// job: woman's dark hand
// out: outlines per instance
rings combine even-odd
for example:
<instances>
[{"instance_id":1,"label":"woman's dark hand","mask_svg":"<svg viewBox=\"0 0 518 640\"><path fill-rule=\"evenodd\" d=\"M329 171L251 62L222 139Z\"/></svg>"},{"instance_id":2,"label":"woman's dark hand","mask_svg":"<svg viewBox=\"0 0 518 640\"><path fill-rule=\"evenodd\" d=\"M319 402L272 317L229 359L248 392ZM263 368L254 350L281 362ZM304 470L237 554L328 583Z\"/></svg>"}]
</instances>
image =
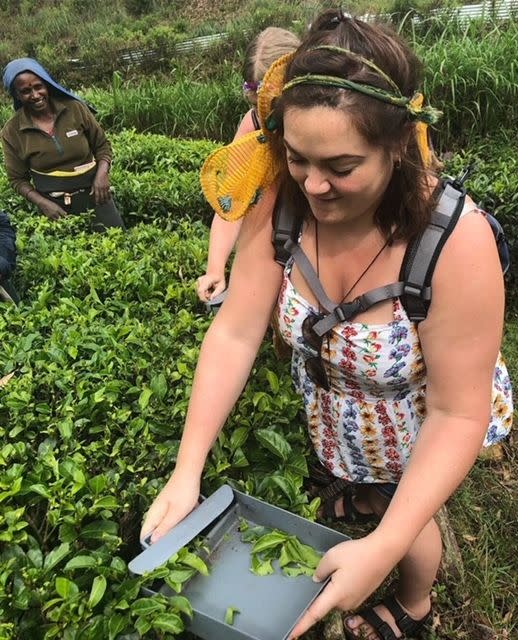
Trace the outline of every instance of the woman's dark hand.
<instances>
[{"instance_id":1,"label":"woman's dark hand","mask_svg":"<svg viewBox=\"0 0 518 640\"><path fill-rule=\"evenodd\" d=\"M57 220L67 215L66 211L61 208L58 204L46 198L41 198L37 205L41 212L48 218L52 220Z\"/></svg>"},{"instance_id":2,"label":"woman's dark hand","mask_svg":"<svg viewBox=\"0 0 518 640\"><path fill-rule=\"evenodd\" d=\"M107 172L104 171L100 168L97 172L95 178L93 182L91 191L90 193L94 196L95 202L97 205L106 203L111 197L109 180Z\"/></svg>"}]
</instances>

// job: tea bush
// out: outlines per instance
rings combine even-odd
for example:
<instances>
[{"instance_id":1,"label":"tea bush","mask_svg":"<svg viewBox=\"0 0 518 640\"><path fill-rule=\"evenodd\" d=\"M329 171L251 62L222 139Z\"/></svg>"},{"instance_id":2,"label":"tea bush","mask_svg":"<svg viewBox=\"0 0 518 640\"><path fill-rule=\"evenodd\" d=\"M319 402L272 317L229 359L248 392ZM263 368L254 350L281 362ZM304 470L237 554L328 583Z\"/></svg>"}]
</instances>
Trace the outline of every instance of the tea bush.
<instances>
[{"instance_id":1,"label":"tea bush","mask_svg":"<svg viewBox=\"0 0 518 640\"><path fill-rule=\"evenodd\" d=\"M151 223L163 229L172 229L183 219L203 221L208 226L214 214L203 196L199 182L199 171L207 155L218 147L217 143L206 140L175 139L164 135L139 133L133 129L111 133L110 137L114 150L114 163L112 173L112 180L118 204L128 225L132 226L141 222ZM445 171L455 175L472 162L476 168L467 183L468 192L481 207L495 214L503 226L510 246L512 262L508 280L508 309L516 309L518 304L515 291L518 280L518 221L517 217L518 187L517 155L516 144L512 136L504 133L494 137L474 139L469 147L447 155ZM14 194L8 185L3 166L0 166L0 191L4 208L10 210L26 207L26 202Z\"/></svg>"},{"instance_id":2,"label":"tea bush","mask_svg":"<svg viewBox=\"0 0 518 640\"><path fill-rule=\"evenodd\" d=\"M17 282L24 300L19 307L4 307L0 322L1 357L0 377L14 374L0 391L0 541L0 638L114 638L131 632L162 639L182 632L185 601L141 598L140 587L151 582L154 576L136 579L128 575L126 562L138 552L138 532L142 515L174 466L199 344L210 319L197 303L193 282L205 259L207 234L204 224L179 219L168 232L153 225L137 225L126 233L114 229L103 235L86 234L86 218L67 219L56 224L21 210L15 216L21 256ZM301 404L292 390L286 365L279 363L267 341L256 363L252 384L246 389L208 461L204 490L210 492L225 481L304 515L315 514L301 486L306 473L307 438L297 416Z\"/></svg>"},{"instance_id":3,"label":"tea bush","mask_svg":"<svg viewBox=\"0 0 518 640\"><path fill-rule=\"evenodd\" d=\"M114 153L114 163L118 169L123 169L131 172L168 170L173 169L180 171L199 171L206 157L219 145L204 139L192 139L188 140L168 137L167 135L150 133L142 134L133 129L109 134Z\"/></svg>"}]
</instances>

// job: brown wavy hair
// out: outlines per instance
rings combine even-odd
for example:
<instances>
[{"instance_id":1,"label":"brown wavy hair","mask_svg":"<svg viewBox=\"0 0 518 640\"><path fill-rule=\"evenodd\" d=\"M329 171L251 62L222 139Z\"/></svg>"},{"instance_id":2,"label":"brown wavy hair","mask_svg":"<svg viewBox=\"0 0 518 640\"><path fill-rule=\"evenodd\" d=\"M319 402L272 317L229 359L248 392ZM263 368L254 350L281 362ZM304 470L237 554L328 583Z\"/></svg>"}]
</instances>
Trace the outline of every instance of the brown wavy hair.
<instances>
[{"instance_id":1,"label":"brown wavy hair","mask_svg":"<svg viewBox=\"0 0 518 640\"><path fill-rule=\"evenodd\" d=\"M292 87L280 96L273 105L272 118L280 126L274 144L275 152L285 159L285 151L282 144L283 130L282 124L284 112L290 107L307 108L322 106L341 109L352 119L358 131L370 145L392 151L397 150L401 158L401 167L395 168L381 203L375 214L375 222L385 236L409 240L424 230L429 221L432 207L426 172L419 153L415 132L406 109L389 104L355 91L326 86L304 84ZM314 50L319 45L331 45L350 50L373 62L397 85L404 96L411 97L418 89L423 74L420 61L400 37L387 27L369 23L344 15L342 11L329 10L321 14L311 26L308 33L287 69L285 81L308 74L321 74L344 78L390 91L394 91L385 78L353 55L324 49ZM301 191L290 177L284 160L283 192L287 206L293 207L294 215L310 215L309 206Z\"/></svg>"}]
</instances>

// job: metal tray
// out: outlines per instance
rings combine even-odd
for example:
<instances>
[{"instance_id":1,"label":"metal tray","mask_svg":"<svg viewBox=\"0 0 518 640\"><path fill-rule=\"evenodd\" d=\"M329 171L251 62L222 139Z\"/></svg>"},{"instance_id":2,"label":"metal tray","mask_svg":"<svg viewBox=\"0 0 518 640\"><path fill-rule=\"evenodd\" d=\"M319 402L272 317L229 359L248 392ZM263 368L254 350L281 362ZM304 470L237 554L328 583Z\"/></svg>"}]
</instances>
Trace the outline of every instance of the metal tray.
<instances>
[{"instance_id":1,"label":"metal tray","mask_svg":"<svg viewBox=\"0 0 518 640\"><path fill-rule=\"evenodd\" d=\"M202 503L181 522L155 544L147 548L129 564L130 571L139 575L165 563L171 555L203 531L204 544L208 549L209 576L196 575L184 587L182 594L188 598L194 610L194 616L187 629L204 640L285 640L305 610L324 587L325 583L316 583L308 576L286 577L277 566L275 574L259 577L250 571L251 545L240 540L239 524L243 518L252 526L259 525L278 529L297 536L300 541L323 553L333 546L348 539L345 535L242 493L225 484ZM235 607L240 613L235 615L232 626L224 622L227 607ZM168 595L174 594L167 585L163 584L155 591L148 591L149 596L158 592Z\"/></svg>"}]
</instances>

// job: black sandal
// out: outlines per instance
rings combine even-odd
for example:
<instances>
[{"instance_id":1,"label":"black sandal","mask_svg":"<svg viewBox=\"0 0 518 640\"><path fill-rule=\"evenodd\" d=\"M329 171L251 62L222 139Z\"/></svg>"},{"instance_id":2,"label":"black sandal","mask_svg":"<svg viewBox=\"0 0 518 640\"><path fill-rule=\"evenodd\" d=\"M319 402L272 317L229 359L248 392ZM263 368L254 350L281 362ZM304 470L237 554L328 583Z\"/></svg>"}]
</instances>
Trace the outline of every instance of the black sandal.
<instances>
[{"instance_id":1,"label":"black sandal","mask_svg":"<svg viewBox=\"0 0 518 640\"><path fill-rule=\"evenodd\" d=\"M363 513L358 510L354 503L354 493L352 485L348 485L322 500L322 518L324 519L347 524L365 524L379 521L379 517L373 513ZM344 515L340 516L336 515L335 502L341 496L343 500Z\"/></svg>"},{"instance_id":2,"label":"black sandal","mask_svg":"<svg viewBox=\"0 0 518 640\"><path fill-rule=\"evenodd\" d=\"M398 628L402 632L401 636L397 637L388 623L381 619L379 615L374 611L374 607L368 607L358 611L355 615L359 616L365 620L373 629L378 636L380 640L403 640L406 638L414 638L419 637L431 619L432 615L431 609L424 617L419 620L415 620L407 614L393 595L383 598L382 603L392 615ZM350 640L359 640L359 636L353 635L351 630L347 627L344 620L344 630L346 638Z\"/></svg>"}]
</instances>

